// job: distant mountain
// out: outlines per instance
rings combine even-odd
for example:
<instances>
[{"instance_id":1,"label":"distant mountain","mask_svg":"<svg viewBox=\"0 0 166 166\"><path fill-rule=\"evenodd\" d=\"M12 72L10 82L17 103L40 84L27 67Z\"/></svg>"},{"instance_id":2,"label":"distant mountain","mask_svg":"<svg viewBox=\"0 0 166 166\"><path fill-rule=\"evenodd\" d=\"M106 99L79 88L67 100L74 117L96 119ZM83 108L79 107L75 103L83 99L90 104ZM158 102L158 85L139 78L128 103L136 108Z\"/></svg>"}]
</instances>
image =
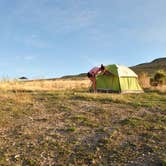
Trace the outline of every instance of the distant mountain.
<instances>
[{"instance_id":1,"label":"distant mountain","mask_svg":"<svg viewBox=\"0 0 166 166\"><path fill-rule=\"evenodd\" d=\"M61 77L60 79L75 79L73 80L77 79L80 80L78 79L82 79L86 78L87 74L88 73L80 73L82 74L74 75L69 75Z\"/></svg>"},{"instance_id":2,"label":"distant mountain","mask_svg":"<svg viewBox=\"0 0 166 166\"><path fill-rule=\"evenodd\" d=\"M130 67L132 70L138 74L141 72L147 72L150 76L154 74L156 71L161 69L166 71L166 57L164 58L160 58L156 59L151 62L139 64L135 66ZM63 79L85 79L86 77L86 73L80 73L82 74L74 75L69 75L61 77Z\"/></svg>"},{"instance_id":3,"label":"distant mountain","mask_svg":"<svg viewBox=\"0 0 166 166\"><path fill-rule=\"evenodd\" d=\"M166 71L166 58L160 58L156 59L151 62L139 64L135 66L129 67L138 74L141 72L146 72L150 75L153 75L156 71L161 69Z\"/></svg>"}]
</instances>

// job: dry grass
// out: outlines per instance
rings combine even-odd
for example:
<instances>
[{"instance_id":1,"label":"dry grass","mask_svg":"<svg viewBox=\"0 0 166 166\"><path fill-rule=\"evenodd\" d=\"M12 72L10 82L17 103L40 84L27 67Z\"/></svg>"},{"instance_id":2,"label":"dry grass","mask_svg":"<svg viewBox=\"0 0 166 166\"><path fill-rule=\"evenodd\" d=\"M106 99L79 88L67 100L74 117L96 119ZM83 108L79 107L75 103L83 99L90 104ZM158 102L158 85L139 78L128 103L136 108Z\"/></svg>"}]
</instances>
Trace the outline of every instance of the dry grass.
<instances>
[{"instance_id":1,"label":"dry grass","mask_svg":"<svg viewBox=\"0 0 166 166\"><path fill-rule=\"evenodd\" d=\"M139 74L138 75L139 84L140 84L142 88L149 88L150 86L150 76L149 78L148 73L142 72Z\"/></svg>"},{"instance_id":2,"label":"dry grass","mask_svg":"<svg viewBox=\"0 0 166 166\"><path fill-rule=\"evenodd\" d=\"M89 80L56 80L54 81L39 81L27 82L5 81L0 84L1 93L0 96L0 165L27 165L31 166L46 165L93 165L126 165L130 166L135 165L161 165L166 163L165 143L166 119L165 113L166 109L166 93L161 94L155 91L141 94L100 94L86 93L90 84Z\"/></svg>"},{"instance_id":3,"label":"dry grass","mask_svg":"<svg viewBox=\"0 0 166 166\"><path fill-rule=\"evenodd\" d=\"M143 72L142 71L139 75L138 73L138 78L140 86L144 89L152 91L156 91L162 93L166 93L166 85L151 86L150 83L150 78L147 73Z\"/></svg>"},{"instance_id":4,"label":"dry grass","mask_svg":"<svg viewBox=\"0 0 166 166\"><path fill-rule=\"evenodd\" d=\"M159 86L153 87L152 85L149 89L149 90L154 91L156 91L162 93L166 93L166 85L161 85L163 86Z\"/></svg>"},{"instance_id":5,"label":"dry grass","mask_svg":"<svg viewBox=\"0 0 166 166\"><path fill-rule=\"evenodd\" d=\"M80 91L78 90L88 91L91 84L91 83L88 79L80 80L60 79L58 80L52 80L34 81L1 81L0 84L0 89L4 91L13 91L15 92L20 91L24 92L25 91L60 91L73 90ZM139 82L142 88L147 90L150 91L156 91L161 93L165 93L166 91L166 85L158 86L155 87L150 85L149 81L150 79L147 75L146 73L141 73L138 78L139 80Z\"/></svg>"},{"instance_id":6,"label":"dry grass","mask_svg":"<svg viewBox=\"0 0 166 166\"><path fill-rule=\"evenodd\" d=\"M15 91L19 90L26 91L47 91L56 90L60 91L64 90L87 89L90 85L90 81L88 79L82 80L65 80L62 79L58 80L52 80L46 81L48 80L42 81L22 81L24 82L18 81L4 81L0 82L0 89L5 90L11 90Z\"/></svg>"}]
</instances>

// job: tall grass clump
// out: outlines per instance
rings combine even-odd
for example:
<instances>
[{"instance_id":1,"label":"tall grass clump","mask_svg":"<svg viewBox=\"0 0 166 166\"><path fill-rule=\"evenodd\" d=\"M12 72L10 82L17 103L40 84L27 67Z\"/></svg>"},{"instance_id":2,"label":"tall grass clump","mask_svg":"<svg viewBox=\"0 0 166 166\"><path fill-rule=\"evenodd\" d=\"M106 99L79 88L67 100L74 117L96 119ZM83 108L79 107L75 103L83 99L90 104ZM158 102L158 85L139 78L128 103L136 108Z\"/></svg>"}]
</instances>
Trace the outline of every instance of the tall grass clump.
<instances>
[{"instance_id":1,"label":"tall grass clump","mask_svg":"<svg viewBox=\"0 0 166 166\"><path fill-rule=\"evenodd\" d=\"M141 84L141 87L145 89L145 88L149 88L150 86L150 76L149 78L148 73L144 72L142 72L138 75L138 79L140 86Z\"/></svg>"},{"instance_id":2,"label":"tall grass clump","mask_svg":"<svg viewBox=\"0 0 166 166\"><path fill-rule=\"evenodd\" d=\"M166 92L166 71L162 70L158 70L151 78L148 74L149 73L143 72L142 71L139 75L138 73L138 79L139 83L143 89L149 91L149 90L151 91L155 91L159 92L164 93Z\"/></svg>"}]
</instances>

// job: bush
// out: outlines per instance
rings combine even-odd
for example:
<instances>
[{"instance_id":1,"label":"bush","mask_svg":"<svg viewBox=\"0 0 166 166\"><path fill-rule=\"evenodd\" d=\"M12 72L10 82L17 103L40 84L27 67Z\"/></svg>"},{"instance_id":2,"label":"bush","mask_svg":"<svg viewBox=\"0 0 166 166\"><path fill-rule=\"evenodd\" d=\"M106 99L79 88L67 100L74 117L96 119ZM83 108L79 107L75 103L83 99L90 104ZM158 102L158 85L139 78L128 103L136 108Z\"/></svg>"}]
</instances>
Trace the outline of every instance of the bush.
<instances>
[{"instance_id":1,"label":"bush","mask_svg":"<svg viewBox=\"0 0 166 166\"><path fill-rule=\"evenodd\" d=\"M152 77L150 81L152 86L156 86L161 85L159 86L164 85L166 85L166 72L163 70L158 70L154 75L153 79Z\"/></svg>"}]
</instances>

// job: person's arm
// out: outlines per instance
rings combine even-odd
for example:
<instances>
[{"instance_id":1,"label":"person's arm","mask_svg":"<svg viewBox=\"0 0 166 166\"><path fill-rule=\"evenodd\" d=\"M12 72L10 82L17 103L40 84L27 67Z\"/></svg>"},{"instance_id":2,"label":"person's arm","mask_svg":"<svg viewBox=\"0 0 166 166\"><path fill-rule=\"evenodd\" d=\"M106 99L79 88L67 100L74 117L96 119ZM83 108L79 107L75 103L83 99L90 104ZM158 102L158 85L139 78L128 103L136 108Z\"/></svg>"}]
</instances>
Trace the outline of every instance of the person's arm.
<instances>
[{"instance_id":1,"label":"person's arm","mask_svg":"<svg viewBox=\"0 0 166 166\"><path fill-rule=\"evenodd\" d=\"M103 72L103 75L108 75L112 74L110 71L105 68Z\"/></svg>"},{"instance_id":2,"label":"person's arm","mask_svg":"<svg viewBox=\"0 0 166 166\"><path fill-rule=\"evenodd\" d=\"M112 73L110 71L106 70L105 73L105 75L111 75Z\"/></svg>"}]
</instances>

